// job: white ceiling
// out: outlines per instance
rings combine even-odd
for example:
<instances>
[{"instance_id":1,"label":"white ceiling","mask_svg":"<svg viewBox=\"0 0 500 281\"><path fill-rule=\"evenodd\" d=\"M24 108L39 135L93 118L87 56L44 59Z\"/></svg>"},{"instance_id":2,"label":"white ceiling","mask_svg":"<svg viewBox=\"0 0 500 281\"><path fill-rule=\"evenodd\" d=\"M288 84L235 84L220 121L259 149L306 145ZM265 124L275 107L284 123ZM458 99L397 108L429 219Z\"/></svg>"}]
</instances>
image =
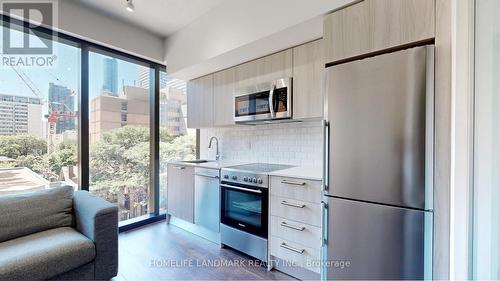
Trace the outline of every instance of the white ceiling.
<instances>
[{"instance_id":1,"label":"white ceiling","mask_svg":"<svg viewBox=\"0 0 500 281\"><path fill-rule=\"evenodd\" d=\"M104 13L105 14L137 26L152 32L162 37L166 37L179 30L222 3L227 0L132 0L135 7L135 12L131 13L126 10L126 0L78 0L78 2L86 6Z\"/></svg>"}]
</instances>

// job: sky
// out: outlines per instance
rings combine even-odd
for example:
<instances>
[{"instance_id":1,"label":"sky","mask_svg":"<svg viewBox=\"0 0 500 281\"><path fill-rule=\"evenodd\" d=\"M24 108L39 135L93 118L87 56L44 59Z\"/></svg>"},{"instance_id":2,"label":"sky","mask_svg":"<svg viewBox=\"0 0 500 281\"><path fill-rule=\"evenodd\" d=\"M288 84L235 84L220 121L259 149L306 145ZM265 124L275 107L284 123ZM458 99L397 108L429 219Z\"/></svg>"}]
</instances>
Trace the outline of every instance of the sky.
<instances>
[{"instance_id":1,"label":"sky","mask_svg":"<svg viewBox=\"0 0 500 281\"><path fill-rule=\"evenodd\" d=\"M80 51L78 48L61 43L55 42L53 51L57 58L55 67L26 67L21 69L33 83L39 91L40 98L47 101L48 95L49 83L52 83L64 86L79 94L80 90ZM0 94L16 95L33 97L37 97L23 81L13 69L9 67L0 66ZM89 59L89 90L90 98L100 95L103 84L103 63L105 56L101 54L90 52ZM120 89L123 83L126 85L134 85L138 79L138 75L140 66L118 59L118 84ZM12 31L11 36L13 42L20 41L22 37L22 33L17 31ZM39 45L35 42L39 40L34 36L30 36L30 40L34 42L34 46ZM4 36L5 29L3 27L0 36Z\"/></svg>"}]
</instances>

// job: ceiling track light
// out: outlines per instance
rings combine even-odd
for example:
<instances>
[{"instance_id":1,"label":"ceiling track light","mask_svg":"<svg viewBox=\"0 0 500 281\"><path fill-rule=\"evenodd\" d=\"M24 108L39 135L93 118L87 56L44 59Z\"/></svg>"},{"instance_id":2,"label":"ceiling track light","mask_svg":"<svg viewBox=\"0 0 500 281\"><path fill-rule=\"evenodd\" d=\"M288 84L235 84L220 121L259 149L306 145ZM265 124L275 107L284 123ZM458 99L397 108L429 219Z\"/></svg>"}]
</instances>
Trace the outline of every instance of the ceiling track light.
<instances>
[{"instance_id":1,"label":"ceiling track light","mask_svg":"<svg viewBox=\"0 0 500 281\"><path fill-rule=\"evenodd\" d=\"M135 7L132 0L126 0L127 4L126 5L126 10L130 12L134 12L135 11Z\"/></svg>"}]
</instances>

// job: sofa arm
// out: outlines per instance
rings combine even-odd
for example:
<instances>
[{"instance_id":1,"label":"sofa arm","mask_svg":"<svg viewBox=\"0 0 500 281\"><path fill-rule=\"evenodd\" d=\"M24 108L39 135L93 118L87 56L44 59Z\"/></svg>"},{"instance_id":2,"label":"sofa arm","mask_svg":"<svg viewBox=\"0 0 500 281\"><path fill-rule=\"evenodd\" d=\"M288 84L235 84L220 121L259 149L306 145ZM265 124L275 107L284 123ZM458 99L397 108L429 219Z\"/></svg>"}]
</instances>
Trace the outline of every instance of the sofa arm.
<instances>
[{"instance_id":1,"label":"sofa arm","mask_svg":"<svg viewBox=\"0 0 500 281\"><path fill-rule=\"evenodd\" d=\"M117 275L118 269L118 207L86 191L78 191L74 193L73 203L76 225L77 230L94 242L96 250L96 257L94 262L95 274L95 279L102 280L108 280Z\"/></svg>"}]
</instances>

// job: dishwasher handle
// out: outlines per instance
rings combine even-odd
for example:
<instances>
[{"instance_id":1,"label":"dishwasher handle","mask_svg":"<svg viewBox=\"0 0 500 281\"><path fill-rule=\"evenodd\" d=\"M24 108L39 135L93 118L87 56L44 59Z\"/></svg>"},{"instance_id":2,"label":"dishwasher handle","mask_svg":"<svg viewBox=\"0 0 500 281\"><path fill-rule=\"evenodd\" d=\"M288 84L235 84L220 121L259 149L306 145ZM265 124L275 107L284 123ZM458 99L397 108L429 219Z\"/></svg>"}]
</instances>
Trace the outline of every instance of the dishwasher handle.
<instances>
[{"instance_id":1,"label":"dishwasher handle","mask_svg":"<svg viewBox=\"0 0 500 281\"><path fill-rule=\"evenodd\" d=\"M213 176L215 175L211 175L199 173L195 173L192 175L204 177L208 178L219 179L219 176L217 175Z\"/></svg>"}]
</instances>

